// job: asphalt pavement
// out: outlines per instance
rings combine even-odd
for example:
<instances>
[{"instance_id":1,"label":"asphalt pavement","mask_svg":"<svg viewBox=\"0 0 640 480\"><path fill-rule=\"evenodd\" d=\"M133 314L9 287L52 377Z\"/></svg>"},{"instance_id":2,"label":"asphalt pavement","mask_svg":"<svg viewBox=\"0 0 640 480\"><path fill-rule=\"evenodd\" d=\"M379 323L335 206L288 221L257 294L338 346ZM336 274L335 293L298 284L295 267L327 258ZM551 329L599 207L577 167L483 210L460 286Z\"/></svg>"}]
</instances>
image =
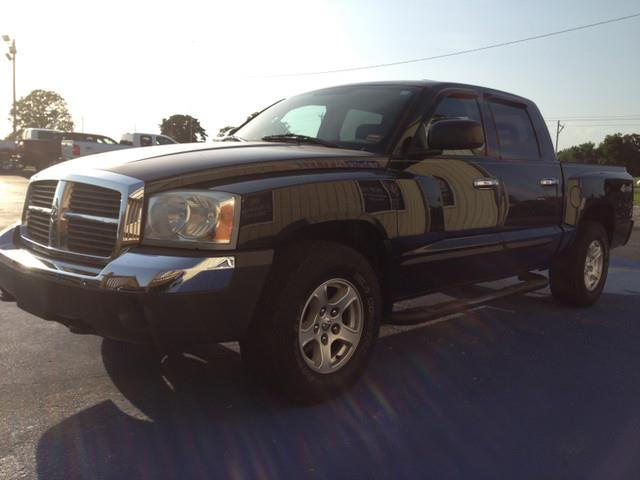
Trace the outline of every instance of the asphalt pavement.
<instances>
[{"instance_id":1,"label":"asphalt pavement","mask_svg":"<svg viewBox=\"0 0 640 480\"><path fill-rule=\"evenodd\" d=\"M640 232L635 230L630 245L614 252L605 292L595 307L578 310L555 305L547 290L508 298L412 328L386 327L364 377L347 395L314 407L295 407L253 385L244 373L235 344L199 347L174 365L173 389L163 379L156 354L149 348L71 334L66 328L20 311L13 303L0 303L0 479L38 478L43 479L213 478L230 479L305 478L564 479L640 479L640 263ZM4 176L0 177L0 224L8 224L19 217L26 179Z\"/></svg>"}]
</instances>

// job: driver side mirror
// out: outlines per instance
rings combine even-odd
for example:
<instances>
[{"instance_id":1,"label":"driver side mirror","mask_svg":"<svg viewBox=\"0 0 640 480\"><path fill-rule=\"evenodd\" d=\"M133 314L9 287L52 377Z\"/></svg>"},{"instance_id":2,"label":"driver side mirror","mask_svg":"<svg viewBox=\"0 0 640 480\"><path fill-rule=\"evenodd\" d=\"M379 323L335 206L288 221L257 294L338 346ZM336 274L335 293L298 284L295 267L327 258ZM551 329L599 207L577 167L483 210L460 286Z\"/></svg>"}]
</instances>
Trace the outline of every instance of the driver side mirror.
<instances>
[{"instance_id":1,"label":"driver side mirror","mask_svg":"<svg viewBox=\"0 0 640 480\"><path fill-rule=\"evenodd\" d=\"M436 150L471 150L479 148L484 145L484 136L482 126L478 123L472 120L454 119L438 121L432 124L428 133L428 143L430 148Z\"/></svg>"},{"instance_id":2,"label":"driver side mirror","mask_svg":"<svg viewBox=\"0 0 640 480\"><path fill-rule=\"evenodd\" d=\"M437 121L432 124L427 134L426 143L428 143L428 149L414 147L405 152L404 156L410 160L418 160L429 156L433 156L441 154L443 150L471 150L479 148L483 146L485 142L482 125L471 120L457 119L450 119Z\"/></svg>"}]
</instances>

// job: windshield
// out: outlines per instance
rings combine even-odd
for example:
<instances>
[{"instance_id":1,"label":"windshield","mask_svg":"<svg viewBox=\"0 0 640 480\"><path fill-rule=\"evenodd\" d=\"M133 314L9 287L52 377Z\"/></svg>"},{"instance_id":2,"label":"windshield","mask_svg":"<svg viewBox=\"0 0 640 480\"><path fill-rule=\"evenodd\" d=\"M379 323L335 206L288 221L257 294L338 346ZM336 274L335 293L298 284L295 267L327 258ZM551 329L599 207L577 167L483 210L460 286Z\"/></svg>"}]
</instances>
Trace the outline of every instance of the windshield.
<instances>
[{"instance_id":1,"label":"windshield","mask_svg":"<svg viewBox=\"0 0 640 480\"><path fill-rule=\"evenodd\" d=\"M365 150L381 154L386 149L395 124L415 94L417 89L403 86L352 86L326 89L296 96L282 101L264 111L238 130L234 135L244 140L259 141L272 136L294 135L311 137L342 148Z\"/></svg>"}]
</instances>

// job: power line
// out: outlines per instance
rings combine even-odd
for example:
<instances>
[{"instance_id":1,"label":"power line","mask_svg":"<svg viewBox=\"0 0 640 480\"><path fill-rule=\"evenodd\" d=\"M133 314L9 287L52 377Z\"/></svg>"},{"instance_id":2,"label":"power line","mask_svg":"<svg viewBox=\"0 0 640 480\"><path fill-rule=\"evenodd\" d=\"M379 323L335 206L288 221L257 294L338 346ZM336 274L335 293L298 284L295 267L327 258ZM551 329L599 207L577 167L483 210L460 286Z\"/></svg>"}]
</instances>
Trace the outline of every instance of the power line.
<instances>
[{"instance_id":1,"label":"power line","mask_svg":"<svg viewBox=\"0 0 640 480\"><path fill-rule=\"evenodd\" d=\"M546 121L550 122L554 122L558 120L574 121L578 122L585 121L606 121L610 120L615 121L633 121L640 120L640 114L636 115L623 115L619 116L615 115L574 116L561 116L545 117Z\"/></svg>"},{"instance_id":2,"label":"power line","mask_svg":"<svg viewBox=\"0 0 640 480\"><path fill-rule=\"evenodd\" d=\"M640 121L640 115L635 116L631 116L622 118L614 116L588 117L544 117L545 121L548 123L554 123L558 120L568 121L573 122L604 122L612 121L619 122L636 121Z\"/></svg>"},{"instance_id":3,"label":"power line","mask_svg":"<svg viewBox=\"0 0 640 480\"><path fill-rule=\"evenodd\" d=\"M395 66L405 64L429 61L483 51L526 42L550 37L586 29L640 17L640 13L636 13L629 15L605 20L593 23L556 31L515 40L488 45L471 49L462 50L439 55L380 64L344 68L329 70L308 72L290 73L257 76L252 78L274 78L318 75L334 73L339 73Z\"/></svg>"},{"instance_id":4,"label":"power line","mask_svg":"<svg viewBox=\"0 0 640 480\"><path fill-rule=\"evenodd\" d=\"M615 128L624 127L631 128L640 127L640 123L632 124L590 124L572 125L568 125L565 123L561 124L565 127L587 128L594 127L617 127Z\"/></svg>"}]
</instances>

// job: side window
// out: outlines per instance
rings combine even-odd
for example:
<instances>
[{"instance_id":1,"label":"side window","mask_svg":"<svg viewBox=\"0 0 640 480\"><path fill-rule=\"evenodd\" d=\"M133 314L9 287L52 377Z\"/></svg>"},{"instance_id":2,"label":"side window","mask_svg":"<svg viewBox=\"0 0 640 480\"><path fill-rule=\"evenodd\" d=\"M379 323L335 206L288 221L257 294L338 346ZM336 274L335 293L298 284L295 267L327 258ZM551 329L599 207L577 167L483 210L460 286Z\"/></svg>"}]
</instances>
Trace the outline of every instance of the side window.
<instances>
[{"instance_id":1,"label":"side window","mask_svg":"<svg viewBox=\"0 0 640 480\"><path fill-rule=\"evenodd\" d=\"M525 159L540 158L540 152L536 134L530 118L525 106L518 106L494 101L489 103L493 114L500 146L502 158L509 159Z\"/></svg>"},{"instance_id":2,"label":"side window","mask_svg":"<svg viewBox=\"0 0 640 480\"><path fill-rule=\"evenodd\" d=\"M291 133L316 137L319 131L323 119L327 108L323 105L306 105L289 111L279 120L284 130L282 134Z\"/></svg>"},{"instance_id":3,"label":"side window","mask_svg":"<svg viewBox=\"0 0 640 480\"><path fill-rule=\"evenodd\" d=\"M381 141L384 131L382 125L383 117L381 114L357 109L350 109L346 115L339 133L339 140L349 142L372 143L377 143Z\"/></svg>"},{"instance_id":4,"label":"side window","mask_svg":"<svg viewBox=\"0 0 640 480\"><path fill-rule=\"evenodd\" d=\"M169 138L160 136L157 136L156 139L156 144L159 145L164 145L173 144L173 143Z\"/></svg>"},{"instance_id":5,"label":"side window","mask_svg":"<svg viewBox=\"0 0 640 480\"><path fill-rule=\"evenodd\" d=\"M140 145L144 147L145 146L151 146L152 144L152 140L151 136L147 135L141 135L140 138Z\"/></svg>"},{"instance_id":6,"label":"side window","mask_svg":"<svg viewBox=\"0 0 640 480\"><path fill-rule=\"evenodd\" d=\"M432 124L438 121L452 119L456 119L471 120L483 125L480 109L476 98L469 96L462 96L452 95L441 100L430 119L423 124L423 128L420 128L418 134L418 140L428 149L428 131ZM453 155L483 155L485 152L485 147L484 146L473 150L459 150L445 151L442 153Z\"/></svg>"}]
</instances>

